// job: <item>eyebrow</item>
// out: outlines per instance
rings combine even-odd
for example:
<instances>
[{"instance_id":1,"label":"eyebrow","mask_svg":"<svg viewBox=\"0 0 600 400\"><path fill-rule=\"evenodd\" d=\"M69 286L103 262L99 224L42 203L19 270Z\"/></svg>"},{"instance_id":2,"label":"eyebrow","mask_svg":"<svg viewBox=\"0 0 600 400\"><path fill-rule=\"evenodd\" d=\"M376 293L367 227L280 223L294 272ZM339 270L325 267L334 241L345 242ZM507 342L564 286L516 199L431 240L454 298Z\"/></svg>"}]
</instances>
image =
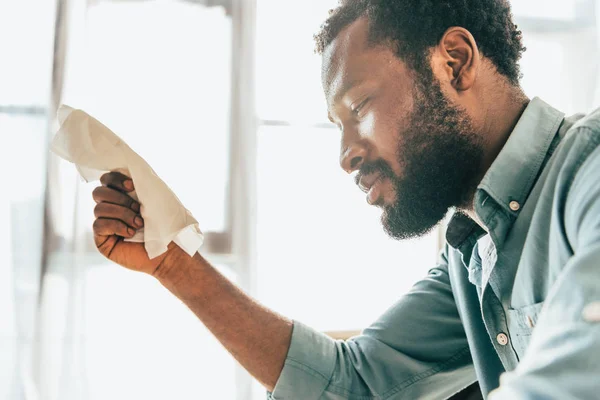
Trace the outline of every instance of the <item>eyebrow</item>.
<instances>
[{"instance_id":1,"label":"eyebrow","mask_svg":"<svg viewBox=\"0 0 600 400\"><path fill-rule=\"evenodd\" d=\"M356 81L351 81L344 84L340 90L340 93L334 98L334 102L336 102L343 98L349 91L360 85L366 81L364 80L354 80Z\"/></svg>"}]
</instances>

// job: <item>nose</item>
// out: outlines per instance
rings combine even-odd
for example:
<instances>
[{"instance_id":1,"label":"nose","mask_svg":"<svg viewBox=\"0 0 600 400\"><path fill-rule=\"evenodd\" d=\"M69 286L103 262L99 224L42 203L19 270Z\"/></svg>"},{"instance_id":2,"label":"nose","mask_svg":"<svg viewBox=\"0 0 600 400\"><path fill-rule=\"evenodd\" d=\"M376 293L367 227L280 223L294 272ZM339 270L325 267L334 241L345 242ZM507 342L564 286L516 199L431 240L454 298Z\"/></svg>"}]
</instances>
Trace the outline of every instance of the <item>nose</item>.
<instances>
[{"instance_id":1,"label":"nose","mask_svg":"<svg viewBox=\"0 0 600 400\"><path fill-rule=\"evenodd\" d=\"M364 144L357 140L346 146L342 141L342 147L340 157L340 165L343 170L350 174L351 173L358 170L363 164L367 156L367 149Z\"/></svg>"}]
</instances>

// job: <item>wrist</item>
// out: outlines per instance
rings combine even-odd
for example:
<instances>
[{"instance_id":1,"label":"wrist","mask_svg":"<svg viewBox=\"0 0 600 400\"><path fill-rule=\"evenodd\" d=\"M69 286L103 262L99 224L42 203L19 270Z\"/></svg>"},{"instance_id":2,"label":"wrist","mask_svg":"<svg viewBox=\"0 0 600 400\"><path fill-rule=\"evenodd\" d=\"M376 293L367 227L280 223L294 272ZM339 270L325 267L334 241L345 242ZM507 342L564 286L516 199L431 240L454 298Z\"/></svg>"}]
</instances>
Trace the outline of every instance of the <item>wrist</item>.
<instances>
[{"instance_id":1,"label":"wrist","mask_svg":"<svg viewBox=\"0 0 600 400\"><path fill-rule=\"evenodd\" d=\"M166 288L186 304L194 298L197 302L200 296L203 298L207 296L207 281L210 281L210 266L198 252L192 257L175 244L174 248L169 250L167 255L152 275Z\"/></svg>"},{"instance_id":2,"label":"wrist","mask_svg":"<svg viewBox=\"0 0 600 400\"><path fill-rule=\"evenodd\" d=\"M175 281L182 274L183 270L188 267L187 264L193 261L193 257L191 257L175 243L171 243L168 250L151 275L161 282L165 283L171 281Z\"/></svg>"}]
</instances>

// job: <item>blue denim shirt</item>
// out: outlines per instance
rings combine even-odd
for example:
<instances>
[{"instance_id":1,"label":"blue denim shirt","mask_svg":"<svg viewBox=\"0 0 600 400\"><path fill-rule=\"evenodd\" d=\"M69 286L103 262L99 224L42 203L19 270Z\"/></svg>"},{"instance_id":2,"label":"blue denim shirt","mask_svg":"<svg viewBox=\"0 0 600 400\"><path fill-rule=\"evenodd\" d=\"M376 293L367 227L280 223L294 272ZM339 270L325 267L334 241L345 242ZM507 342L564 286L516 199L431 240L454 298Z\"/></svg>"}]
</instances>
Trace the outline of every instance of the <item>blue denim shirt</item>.
<instances>
[{"instance_id":1,"label":"blue denim shirt","mask_svg":"<svg viewBox=\"0 0 600 400\"><path fill-rule=\"evenodd\" d=\"M358 336L346 341L336 341L296 321L284 368L270 399L444 399L478 380L484 396L494 400L515 399L592 399L600 397L600 112L566 118L563 114L536 98L531 101L501 152L478 187L475 197L475 210L485 230L464 215L456 212L448 225L445 248L436 266L380 318Z\"/></svg>"}]
</instances>

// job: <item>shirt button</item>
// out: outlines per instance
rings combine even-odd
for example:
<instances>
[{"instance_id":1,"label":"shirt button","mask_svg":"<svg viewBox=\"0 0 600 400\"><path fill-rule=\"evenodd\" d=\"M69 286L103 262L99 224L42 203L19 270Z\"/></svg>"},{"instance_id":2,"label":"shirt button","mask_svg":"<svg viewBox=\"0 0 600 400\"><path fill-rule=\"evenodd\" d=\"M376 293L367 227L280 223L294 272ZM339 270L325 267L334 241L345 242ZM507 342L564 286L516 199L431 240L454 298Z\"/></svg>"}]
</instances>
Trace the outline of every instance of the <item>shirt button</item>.
<instances>
[{"instance_id":1,"label":"shirt button","mask_svg":"<svg viewBox=\"0 0 600 400\"><path fill-rule=\"evenodd\" d=\"M519 211L521 207L521 205L516 201L511 201L509 205L510 209L513 211Z\"/></svg>"},{"instance_id":2,"label":"shirt button","mask_svg":"<svg viewBox=\"0 0 600 400\"><path fill-rule=\"evenodd\" d=\"M506 346L508 343L508 337L505 333L501 333L499 334L498 334L496 339L497 339L498 344L499 344L502 346Z\"/></svg>"},{"instance_id":3,"label":"shirt button","mask_svg":"<svg viewBox=\"0 0 600 400\"><path fill-rule=\"evenodd\" d=\"M600 302L589 303L584 309L583 314L584 319L588 322L593 322L597 323L600 322Z\"/></svg>"}]
</instances>

